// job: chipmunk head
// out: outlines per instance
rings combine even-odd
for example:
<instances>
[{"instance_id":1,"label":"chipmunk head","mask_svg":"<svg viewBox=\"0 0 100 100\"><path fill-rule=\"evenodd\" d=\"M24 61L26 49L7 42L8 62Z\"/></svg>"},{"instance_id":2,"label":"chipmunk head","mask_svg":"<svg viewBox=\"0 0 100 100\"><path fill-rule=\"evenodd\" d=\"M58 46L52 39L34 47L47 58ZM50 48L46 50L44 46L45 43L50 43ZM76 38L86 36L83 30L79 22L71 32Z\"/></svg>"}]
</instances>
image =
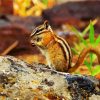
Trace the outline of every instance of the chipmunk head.
<instances>
[{"instance_id":1,"label":"chipmunk head","mask_svg":"<svg viewBox=\"0 0 100 100\"><path fill-rule=\"evenodd\" d=\"M50 25L49 26L48 21L45 21L44 24L41 25L35 28L32 32L30 36L32 45L35 45L42 48L45 48L48 44L53 38L53 33L52 35L53 32Z\"/></svg>"}]
</instances>

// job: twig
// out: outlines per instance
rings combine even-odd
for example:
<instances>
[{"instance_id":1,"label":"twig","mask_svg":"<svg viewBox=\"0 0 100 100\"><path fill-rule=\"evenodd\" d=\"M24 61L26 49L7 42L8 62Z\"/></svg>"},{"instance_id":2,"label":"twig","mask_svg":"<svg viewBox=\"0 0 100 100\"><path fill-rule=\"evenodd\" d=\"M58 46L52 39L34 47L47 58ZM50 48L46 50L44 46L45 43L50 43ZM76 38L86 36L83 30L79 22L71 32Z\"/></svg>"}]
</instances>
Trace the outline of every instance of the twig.
<instances>
[{"instance_id":1,"label":"twig","mask_svg":"<svg viewBox=\"0 0 100 100\"><path fill-rule=\"evenodd\" d=\"M18 41L15 41L14 43L10 45L7 49L3 51L0 55L4 56L5 55L6 55L18 45Z\"/></svg>"}]
</instances>

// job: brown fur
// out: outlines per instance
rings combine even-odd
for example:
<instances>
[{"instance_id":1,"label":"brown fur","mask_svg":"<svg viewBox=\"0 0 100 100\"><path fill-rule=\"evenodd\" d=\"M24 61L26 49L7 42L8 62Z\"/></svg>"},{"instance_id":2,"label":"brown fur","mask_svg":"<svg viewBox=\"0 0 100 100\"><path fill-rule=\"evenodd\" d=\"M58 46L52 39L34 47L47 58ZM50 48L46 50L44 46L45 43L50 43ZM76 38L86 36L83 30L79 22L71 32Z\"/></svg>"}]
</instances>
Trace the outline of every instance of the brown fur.
<instances>
[{"instance_id":1,"label":"brown fur","mask_svg":"<svg viewBox=\"0 0 100 100\"><path fill-rule=\"evenodd\" d=\"M99 47L92 47L91 45L83 50L79 56L78 60L74 66L70 68L70 64L67 63L71 62L72 58L70 57L72 57L70 48L68 44L67 44L65 40L61 39L61 37L57 36L52 30L50 27L50 24L49 26L47 22L42 25L36 28L38 31L39 29L39 33L36 33L36 29L34 33L33 31L34 34L31 34L31 42L35 44L38 48L39 47L40 50L46 58L49 66L50 67L53 69L55 69L59 71L67 72L71 72L70 73L75 71L82 63L84 59L87 54L87 53L92 52L96 54L98 58L99 64L100 62L100 49L97 48ZM41 41L37 41L36 37L37 38L38 37L42 38ZM40 31L41 27L43 27L41 28L45 30Z\"/></svg>"}]
</instances>

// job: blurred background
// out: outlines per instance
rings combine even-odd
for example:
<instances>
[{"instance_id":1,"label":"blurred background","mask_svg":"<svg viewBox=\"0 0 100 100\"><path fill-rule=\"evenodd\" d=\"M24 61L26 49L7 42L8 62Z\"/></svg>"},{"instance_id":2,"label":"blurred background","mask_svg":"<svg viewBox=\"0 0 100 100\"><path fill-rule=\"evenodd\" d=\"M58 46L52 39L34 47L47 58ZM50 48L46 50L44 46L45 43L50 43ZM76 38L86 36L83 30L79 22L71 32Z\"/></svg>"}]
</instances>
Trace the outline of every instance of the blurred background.
<instances>
[{"instance_id":1,"label":"blurred background","mask_svg":"<svg viewBox=\"0 0 100 100\"><path fill-rule=\"evenodd\" d=\"M41 24L42 23L46 20L48 20L54 31L59 35L66 39L72 48L74 45L74 43L78 43L79 39L75 34L75 30L73 31L72 32L72 27L76 28L79 31L83 31L88 25L91 19L95 25L94 25L96 37L100 32L100 1L98 0L0 0L0 55L12 55L19 58L24 60L29 63L33 63L34 62L38 63L38 62L42 63L46 63L44 55L43 57L36 47L32 47L30 43L29 42L29 36L32 31L36 26ZM87 38L87 36L84 37Z\"/></svg>"}]
</instances>

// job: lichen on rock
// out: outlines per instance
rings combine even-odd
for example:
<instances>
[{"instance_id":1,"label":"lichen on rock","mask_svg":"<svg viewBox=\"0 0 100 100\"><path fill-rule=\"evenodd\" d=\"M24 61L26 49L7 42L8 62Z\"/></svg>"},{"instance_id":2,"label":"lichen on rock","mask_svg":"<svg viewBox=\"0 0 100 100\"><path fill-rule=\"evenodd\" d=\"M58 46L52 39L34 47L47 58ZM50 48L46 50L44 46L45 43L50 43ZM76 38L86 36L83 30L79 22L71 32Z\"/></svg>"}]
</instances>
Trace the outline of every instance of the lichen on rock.
<instances>
[{"instance_id":1,"label":"lichen on rock","mask_svg":"<svg viewBox=\"0 0 100 100\"><path fill-rule=\"evenodd\" d=\"M43 68L38 66L28 64L25 62L14 57L8 56L0 56L0 100L85 100L85 99L89 100L89 96L90 97L93 95L100 95L100 90L99 86L100 86L99 80L91 78L86 76L72 75L59 72L49 69L45 68L45 64L40 66L44 66Z\"/></svg>"},{"instance_id":2,"label":"lichen on rock","mask_svg":"<svg viewBox=\"0 0 100 100\"><path fill-rule=\"evenodd\" d=\"M23 100L32 100L37 98L38 99L45 100L47 98L65 98L70 100L71 97L69 92L68 91L67 86L68 88L67 80L66 82L65 77L60 75L56 73L54 73L50 71L44 71L38 68L31 69L28 64L24 62L13 57L8 56L6 57L0 57L0 98L5 98L9 100L16 100L14 99Z\"/></svg>"}]
</instances>

